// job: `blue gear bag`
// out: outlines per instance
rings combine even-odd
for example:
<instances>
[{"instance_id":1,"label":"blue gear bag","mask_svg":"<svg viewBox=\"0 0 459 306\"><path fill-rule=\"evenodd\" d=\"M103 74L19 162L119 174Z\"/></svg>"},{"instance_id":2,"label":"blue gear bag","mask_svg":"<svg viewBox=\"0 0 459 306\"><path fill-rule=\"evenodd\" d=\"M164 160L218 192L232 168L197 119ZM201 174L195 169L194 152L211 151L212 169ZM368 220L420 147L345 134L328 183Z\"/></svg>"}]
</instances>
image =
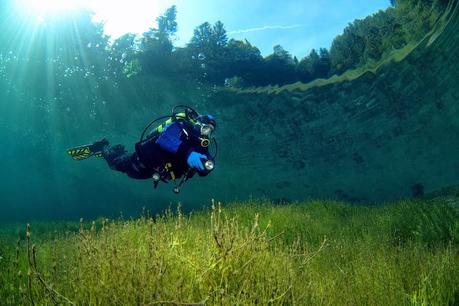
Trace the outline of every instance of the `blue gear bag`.
<instances>
[{"instance_id":1,"label":"blue gear bag","mask_svg":"<svg viewBox=\"0 0 459 306\"><path fill-rule=\"evenodd\" d=\"M181 127L177 124L166 125L165 129L160 135L156 141L156 145L157 144L163 149L170 153L175 154L176 154L182 142L180 139L182 131Z\"/></svg>"}]
</instances>

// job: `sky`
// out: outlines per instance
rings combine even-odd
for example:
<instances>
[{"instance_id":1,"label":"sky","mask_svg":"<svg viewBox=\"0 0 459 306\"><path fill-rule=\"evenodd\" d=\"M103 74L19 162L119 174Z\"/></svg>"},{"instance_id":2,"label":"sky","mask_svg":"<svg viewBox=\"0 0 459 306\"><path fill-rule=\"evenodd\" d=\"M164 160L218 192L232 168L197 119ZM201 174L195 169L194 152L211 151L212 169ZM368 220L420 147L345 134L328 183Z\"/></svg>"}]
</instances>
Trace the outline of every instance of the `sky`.
<instances>
[{"instance_id":1,"label":"sky","mask_svg":"<svg viewBox=\"0 0 459 306\"><path fill-rule=\"evenodd\" d=\"M156 25L156 17L160 15L170 6L176 5L178 13L177 19L178 27L176 46L183 46L192 38L194 27L207 21L213 23L219 20L225 24L229 38L246 39L260 49L263 55L267 55L273 52L273 46L279 44L299 58L303 57L309 53L312 48L324 47L329 48L334 37L341 33L347 24L358 18L363 18L389 6L389 0L278 0L224 0L109 0L16 0L28 3L29 7L36 6L37 16L49 10L62 8L62 6L75 6L83 4L90 7L96 14L96 20L103 20L105 24L105 32L115 38L128 32L141 33Z\"/></svg>"}]
</instances>

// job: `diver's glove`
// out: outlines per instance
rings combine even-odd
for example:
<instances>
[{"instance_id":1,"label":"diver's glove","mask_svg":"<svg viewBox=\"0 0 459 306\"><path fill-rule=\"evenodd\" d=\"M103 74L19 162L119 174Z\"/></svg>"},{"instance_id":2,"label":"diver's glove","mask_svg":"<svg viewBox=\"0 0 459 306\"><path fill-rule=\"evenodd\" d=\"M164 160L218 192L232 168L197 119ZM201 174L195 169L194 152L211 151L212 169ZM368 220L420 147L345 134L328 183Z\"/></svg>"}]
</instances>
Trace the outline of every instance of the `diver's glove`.
<instances>
[{"instance_id":1,"label":"diver's glove","mask_svg":"<svg viewBox=\"0 0 459 306\"><path fill-rule=\"evenodd\" d=\"M193 151L194 152L191 152L187 160L187 162L190 167L199 171L204 171L205 169L201 159L206 159L208 158L204 155Z\"/></svg>"}]
</instances>

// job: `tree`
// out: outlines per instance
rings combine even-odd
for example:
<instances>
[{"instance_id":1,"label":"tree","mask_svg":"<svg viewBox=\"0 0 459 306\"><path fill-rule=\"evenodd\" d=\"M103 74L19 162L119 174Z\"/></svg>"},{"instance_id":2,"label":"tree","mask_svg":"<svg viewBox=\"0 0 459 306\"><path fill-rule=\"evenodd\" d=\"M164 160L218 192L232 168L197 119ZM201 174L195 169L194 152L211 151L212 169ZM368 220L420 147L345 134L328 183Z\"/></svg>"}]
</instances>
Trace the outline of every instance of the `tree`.
<instances>
[{"instance_id":1,"label":"tree","mask_svg":"<svg viewBox=\"0 0 459 306\"><path fill-rule=\"evenodd\" d=\"M177 13L176 7L174 4L173 6L167 9L165 13L161 16L157 18L158 26L157 34L167 36L168 39L170 39L174 36L177 31L177 21L176 23Z\"/></svg>"},{"instance_id":2,"label":"tree","mask_svg":"<svg viewBox=\"0 0 459 306\"><path fill-rule=\"evenodd\" d=\"M192 51L193 57L195 60L195 69L200 70L205 70L201 75L210 82L214 83L223 84L228 67L225 56L226 54L225 49L228 40L224 26L222 22L218 21L213 26L207 22L203 23L194 30L194 34L190 42L187 47Z\"/></svg>"},{"instance_id":3,"label":"tree","mask_svg":"<svg viewBox=\"0 0 459 306\"><path fill-rule=\"evenodd\" d=\"M319 51L319 61L316 67L316 72L315 70L316 77L320 78L324 78L328 77L330 72L331 66L330 54L326 48L320 48Z\"/></svg>"},{"instance_id":4,"label":"tree","mask_svg":"<svg viewBox=\"0 0 459 306\"><path fill-rule=\"evenodd\" d=\"M308 82L315 79L328 77L334 73L341 74L348 70L381 60L387 52L404 47L408 42L417 40L430 30L447 5L448 0L391 0L392 7L361 20L356 20L348 25L341 34L335 38L330 49L313 50L300 61L279 45L274 46L272 54L263 59L258 49L247 41L228 39L224 24L220 20L213 24L206 22L195 28L193 36L187 46L182 48L174 48L173 42L177 27L177 11L174 5L157 18L158 26L143 34L140 44L135 43L134 37L128 36L117 42L120 46L110 51L114 59L122 58L123 64L129 63L129 74L132 70L139 71L141 66L143 73L153 73L175 78L189 77L214 84L223 84L226 78L238 77L238 83L249 86L253 85L284 84L297 81ZM123 71L127 67L121 67Z\"/></svg>"},{"instance_id":5,"label":"tree","mask_svg":"<svg viewBox=\"0 0 459 306\"><path fill-rule=\"evenodd\" d=\"M128 33L115 40L111 47L109 49L110 54L109 58L109 62L112 70L119 72L123 72L127 75L133 75L132 69L126 69L126 67L134 67L132 61L138 61L136 58L135 47L136 49L136 34Z\"/></svg>"},{"instance_id":6,"label":"tree","mask_svg":"<svg viewBox=\"0 0 459 306\"><path fill-rule=\"evenodd\" d=\"M161 72L164 74L171 73L172 69L171 68L173 64L171 58L173 47L172 39L177 30L176 13L176 7L172 6L171 8L167 9L165 13L157 18L158 28L152 28L147 32L144 33L140 44L140 51L138 59L145 73L154 72Z\"/></svg>"},{"instance_id":7,"label":"tree","mask_svg":"<svg viewBox=\"0 0 459 306\"><path fill-rule=\"evenodd\" d=\"M318 71L320 66L320 57L316 50L312 49L309 55L302 59L298 65L298 66L297 70L299 75L299 79L304 82L308 82L315 79L319 77L318 75Z\"/></svg>"},{"instance_id":8,"label":"tree","mask_svg":"<svg viewBox=\"0 0 459 306\"><path fill-rule=\"evenodd\" d=\"M240 77L245 85L258 85L259 78L263 65L263 58L259 49L246 40L244 41L231 39L228 43L225 49L225 56L226 60L225 64L228 68L225 78L229 78L237 76Z\"/></svg>"},{"instance_id":9,"label":"tree","mask_svg":"<svg viewBox=\"0 0 459 306\"><path fill-rule=\"evenodd\" d=\"M194 34L188 46L193 49L200 52L207 52L206 56L209 55L213 55L227 45L228 40L226 32L224 25L221 21L217 21L213 26L210 23L206 22L197 27L194 31Z\"/></svg>"},{"instance_id":10,"label":"tree","mask_svg":"<svg viewBox=\"0 0 459 306\"><path fill-rule=\"evenodd\" d=\"M273 48L274 53L265 58L264 73L264 83L273 85L277 84L281 85L289 83L296 81L296 66L294 61L292 57L289 52L285 50L282 46L276 44Z\"/></svg>"},{"instance_id":11,"label":"tree","mask_svg":"<svg viewBox=\"0 0 459 306\"><path fill-rule=\"evenodd\" d=\"M212 27L209 22L205 22L197 27L194 31L194 34L188 46L193 49L201 51L205 51L206 50L211 49L212 41Z\"/></svg>"},{"instance_id":12,"label":"tree","mask_svg":"<svg viewBox=\"0 0 459 306\"><path fill-rule=\"evenodd\" d=\"M221 21L217 21L214 25L212 31L212 36L211 34L212 40L212 44L223 47L227 45L228 39L224 25Z\"/></svg>"},{"instance_id":13,"label":"tree","mask_svg":"<svg viewBox=\"0 0 459 306\"><path fill-rule=\"evenodd\" d=\"M311 71L311 64L308 56L306 56L298 63L297 68L297 76L298 80L305 83L310 82L313 78L314 77Z\"/></svg>"},{"instance_id":14,"label":"tree","mask_svg":"<svg viewBox=\"0 0 459 306\"><path fill-rule=\"evenodd\" d=\"M360 65L364 61L362 61L365 48L365 41L363 37L359 36L356 30L356 21L346 27L343 33L335 38L333 42L330 50L330 54L332 70L335 73L341 74L347 70L355 68Z\"/></svg>"},{"instance_id":15,"label":"tree","mask_svg":"<svg viewBox=\"0 0 459 306\"><path fill-rule=\"evenodd\" d=\"M316 50L314 49L313 48L308 57L309 57L309 66L310 64L309 70L313 78L314 79L318 78L318 71L320 63L320 57Z\"/></svg>"}]
</instances>

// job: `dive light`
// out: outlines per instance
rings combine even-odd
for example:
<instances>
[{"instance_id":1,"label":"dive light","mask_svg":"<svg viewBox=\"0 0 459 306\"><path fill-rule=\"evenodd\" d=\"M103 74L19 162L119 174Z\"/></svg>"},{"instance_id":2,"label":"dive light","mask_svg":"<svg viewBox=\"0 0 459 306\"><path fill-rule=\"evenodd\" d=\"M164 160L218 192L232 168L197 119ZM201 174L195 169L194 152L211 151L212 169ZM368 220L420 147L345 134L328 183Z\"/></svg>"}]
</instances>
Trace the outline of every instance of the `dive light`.
<instances>
[{"instance_id":1,"label":"dive light","mask_svg":"<svg viewBox=\"0 0 459 306\"><path fill-rule=\"evenodd\" d=\"M204 162L204 166L207 171L212 171L214 169L214 165L215 166L213 161L212 160L208 160Z\"/></svg>"},{"instance_id":2,"label":"dive light","mask_svg":"<svg viewBox=\"0 0 459 306\"><path fill-rule=\"evenodd\" d=\"M161 180L161 175L157 172L155 172L152 176L154 187L156 189L158 185Z\"/></svg>"},{"instance_id":3,"label":"dive light","mask_svg":"<svg viewBox=\"0 0 459 306\"><path fill-rule=\"evenodd\" d=\"M152 176L153 181L155 182L159 182L161 179L161 177L159 173L157 172L155 172Z\"/></svg>"}]
</instances>

